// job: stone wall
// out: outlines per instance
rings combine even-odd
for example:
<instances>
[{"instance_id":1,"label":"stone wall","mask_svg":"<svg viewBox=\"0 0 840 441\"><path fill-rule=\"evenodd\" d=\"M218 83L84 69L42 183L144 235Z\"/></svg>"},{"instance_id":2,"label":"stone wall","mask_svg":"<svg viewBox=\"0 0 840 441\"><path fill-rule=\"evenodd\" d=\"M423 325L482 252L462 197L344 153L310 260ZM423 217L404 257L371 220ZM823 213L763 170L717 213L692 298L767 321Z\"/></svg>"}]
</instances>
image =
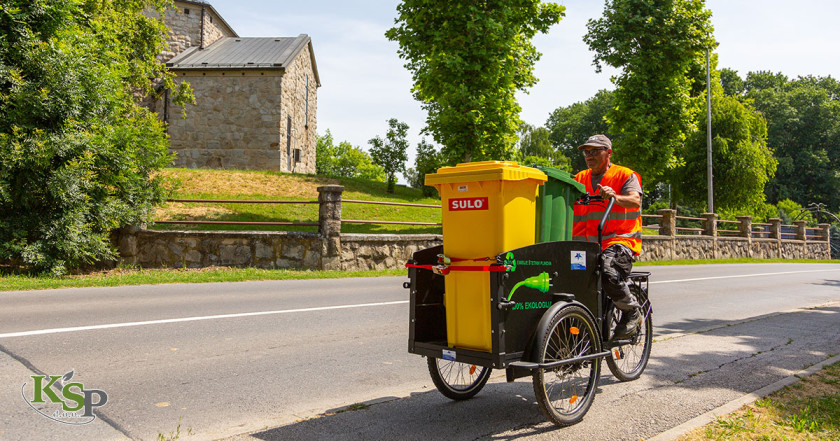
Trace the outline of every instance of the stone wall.
<instances>
[{"instance_id":1,"label":"stone wall","mask_svg":"<svg viewBox=\"0 0 840 441\"><path fill-rule=\"evenodd\" d=\"M147 268L225 266L271 268L301 268L351 271L402 268L415 251L442 244L442 235L382 235L341 233L342 193L344 189L341 185L327 185L318 188L319 215L317 232L150 231L128 228L120 230L115 238L123 261ZM722 237L711 235L684 236L673 234L643 237L641 261L696 259L765 258L798 259L830 259L830 243L828 239L828 225L821 223L817 240L796 240L782 239L777 227L774 238L752 238L749 228L744 230L745 237ZM674 217L667 214L660 232L675 233ZM797 236L807 238L805 223L800 223ZM751 220L744 216L743 224Z\"/></svg>"},{"instance_id":2,"label":"stone wall","mask_svg":"<svg viewBox=\"0 0 840 441\"><path fill-rule=\"evenodd\" d=\"M340 264L331 263L328 250L328 241L320 233L292 232L179 231L162 231L140 230L134 232L126 231L120 236L119 249L124 262L139 265L144 268L193 268L213 266L252 267L271 269L295 268L300 269L329 269L349 271L393 269L402 268L415 251L442 244L442 235L398 235L340 234ZM691 259L739 258L743 257L797 259L829 259L826 243L789 240L778 241L764 239L750 242L744 238L676 237L644 236L640 261Z\"/></svg>"},{"instance_id":3,"label":"stone wall","mask_svg":"<svg viewBox=\"0 0 840 441\"><path fill-rule=\"evenodd\" d=\"M316 233L284 232L229 232L207 231L160 231L140 230L133 235L135 243L131 243L129 238L121 240L120 251L125 262L139 265L145 268L195 268L213 266L250 267L265 268L319 268L321 261L321 237Z\"/></svg>"},{"instance_id":4,"label":"stone wall","mask_svg":"<svg viewBox=\"0 0 840 441\"><path fill-rule=\"evenodd\" d=\"M201 43L202 21L202 11L204 7L204 46L208 46L220 38L237 36L235 32L226 26L213 9L190 3L183 2L175 0L175 8L168 8L164 14L164 20L169 30L166 40L169 45L169 49L161 54L164 63L193 45L198 47Z\"/></svg>"},{"instance_id":5,"label":"stone wall","mask_svg":"<svg viewBox=\"0 0 840 441\"><path fill-rule=\"evenodd\" d=\"M306 45L286 71L245 69L237 70L178 71L176 81L187 81L193 89L197 104L187 106L185 117L182 108L170 103L167 110L171 150L177 154L173 166L194 168L251 169L312 173L316 171L316 142L317 82L312 67L310 46ZM295 162L289 155L296 149L301 149L301 162ZM290 119L292 127L291 136L287 137L287 126ZM163 102L154 109L163 115Z\"/></svg>"},{"instance_id":6,"label":"stone wall","mask_svg":"<svg viewBox=\"0 0 840 441\"><path fill-rule=\"evenodd\" d=\"M303 173L315 173L316 169L315 161L316 155L316 130L317 92L318 82L315 76L312 61L311 45L307 44L287 68L283 78L282 101L279 138L281 143L279 148L284 171ZM301 161L297 163L287 157L287 152L293 152L295 148L301 150ZM287 132L287 126L290 117L293 129L290 138Z\"/></svg>"},{"instance_id":7,"label":"stone wall","mask_svg":"<svg viewBox=\"0 0 840 441\"><path fill-rule=\"evenodd\" d=\"M411 258L416 251L442 244L442 235L384 235L362 234L341 234L341 241L342 246L341 255L341 261L342 269L347 271L368 270L377 270L393 268L403 268L405 263Z\"/></svg>"},{"instance_id":8,"label":"stone wall","mask_svg":"<svg viewBox=\"0 0 840 441\"><path fill-rule=\"evenodd\" d=\"M642 253L639 257L640 261L707 259L723 259L746 258L769 259L830 259L829 242L780 239L763 239L735 237L687 236L651 236L645 235L643 239Z\"/></svg>"},{"instance_id":9,"label":"stone wall","mask_svg":"<svg viewBox=\"0 0 840 441\"><path fill-rule=\"evenodd\" d=\"M170 149L177 154L174 164L179 167L204 168L286 170L279 147L280 143L279 127L282 116L280 91L284 81L279 71L235 71L179 71L177 80L190 82L196 98L196 105L188 106L186 117L182 117L181 107L172 105L169 111L169 121Z\"/></svg>"},{"instance_id":10,"label":"stone wall","mask_svg":"<svg viewBox=\"0 0 840 441\"><path fill-rule=\"evenodd\" d=\"M311 44L307 44L285 71L275 70L184 71L176 72L178 81L187 81L193 87L197 105L188 105L185 119L183 109L161 99L154 101L149 97L143 100L144 105L166 118L169 125L170 147L177 155L173 166L195 168L251 169L315 173L316 118L318 81L314 73ZM201 45L203 33L205 48L222 37L236 37L236 34L210 6L175 0L175 8L168 8L163 17L169 29L167 40L170 48L160 55L164 63L190 47ZM290 159L295 149L301 149L300 163ZM287 138L287 121L290 117L293 129ZM202 27L202 9L204 18Z\"/></svg>"},{"instance_id":11,"label":"stone wall","mask_svg":"<svg viewBox=\"0 0 840 441\"><path fill-rule=\"evenodd\" d=\"M415 251L440 244L440 235L381 235L347 234L341 236L342 249L340 266L330 268L326 263L325 240L319 233L293 232L161 231L141 230L133 232L124 231L119 241L119 248L123 262L138 265L144 268L196 268L214 266L249 267L272 269L294 268L299 269L337 269L347 271L378 270L402 267Z\"/></svg>"}]
</instances>

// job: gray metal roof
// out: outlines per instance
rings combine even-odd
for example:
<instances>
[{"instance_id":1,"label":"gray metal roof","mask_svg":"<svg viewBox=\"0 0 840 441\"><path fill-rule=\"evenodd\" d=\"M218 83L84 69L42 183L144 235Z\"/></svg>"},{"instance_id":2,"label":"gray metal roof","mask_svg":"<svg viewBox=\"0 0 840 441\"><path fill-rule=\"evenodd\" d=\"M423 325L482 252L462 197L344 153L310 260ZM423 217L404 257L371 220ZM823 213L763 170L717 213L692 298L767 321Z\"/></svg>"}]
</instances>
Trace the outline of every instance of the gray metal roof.
<instances>
[{"instance_id":1,"label":"gray metal roof","mask_svg":"<svg viewBox=\"0 0 840 441\"><path fill-rule=\"evenodd\" d=\"M172 69L248 69L252 68L265 69L285 69L293 60L298 53L310 42L310 38L304 33L296 37L263 38L259 37L228 37L219 39L202 51L197 47L192 47L173 58L166 65Z\"/></svg>"}]
</instances>

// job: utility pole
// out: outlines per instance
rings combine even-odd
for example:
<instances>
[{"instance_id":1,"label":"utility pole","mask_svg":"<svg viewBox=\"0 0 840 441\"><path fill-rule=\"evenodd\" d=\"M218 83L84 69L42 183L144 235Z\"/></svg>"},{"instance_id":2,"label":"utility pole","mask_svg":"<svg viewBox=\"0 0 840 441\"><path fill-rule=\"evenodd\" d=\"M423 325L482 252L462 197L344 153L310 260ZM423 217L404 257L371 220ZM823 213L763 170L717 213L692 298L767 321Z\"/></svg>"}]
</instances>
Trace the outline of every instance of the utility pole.
<instances>
[{"instance_id":1,"label":"utility pole","mask_svg":"<svg viewBox=\"0 0 840 441\"><path fill-rule=\"evenodd\" d=\"M710 48L707 48L706 53L707 87L707 149L707 176L708 198L708 209L710 213L714 213L713 179L712 156L712 135L711 130L712 126L711 119L711 86L710 63Z\"/></svg>"}]
</instances>

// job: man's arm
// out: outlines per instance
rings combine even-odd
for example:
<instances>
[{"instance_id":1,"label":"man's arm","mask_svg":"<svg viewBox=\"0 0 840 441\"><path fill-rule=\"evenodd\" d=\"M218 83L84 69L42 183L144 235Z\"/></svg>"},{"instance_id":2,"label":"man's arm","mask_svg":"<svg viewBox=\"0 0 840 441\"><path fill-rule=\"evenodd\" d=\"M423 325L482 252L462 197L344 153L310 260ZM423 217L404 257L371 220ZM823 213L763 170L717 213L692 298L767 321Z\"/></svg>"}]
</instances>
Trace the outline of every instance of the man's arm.
<instances>
[{"instance_id":1,"label":"man's arm","mask_svg":"<svg viewBox=\"0 0 840 441\"><path fill-rule=\"evenodd\" d=\"M611 187L598 184L598 190L600 195L606 199L615 196L616 204L625 209L641 209L641 197L640 193L633 191L630 192L626 195L619 194Z\"/></svg>"}]
</instances>

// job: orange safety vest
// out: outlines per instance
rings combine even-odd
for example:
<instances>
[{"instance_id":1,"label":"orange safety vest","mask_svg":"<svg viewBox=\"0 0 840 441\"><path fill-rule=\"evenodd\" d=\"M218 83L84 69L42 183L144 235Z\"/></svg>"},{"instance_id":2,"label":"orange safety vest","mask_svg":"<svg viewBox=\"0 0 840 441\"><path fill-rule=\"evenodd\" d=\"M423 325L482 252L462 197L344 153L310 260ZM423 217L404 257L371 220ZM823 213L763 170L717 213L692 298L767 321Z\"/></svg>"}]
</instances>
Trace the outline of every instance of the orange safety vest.
<instances>
[{"instance_id":1,"label":"orange safety vest","mask_svg":"<svg viewBox=\"0 0 840 441\"><path fill-rule=\"evenodd\" d=\"M626 209L614 204L602 234L603 243L602 250L614 244L624 244L633 251L635 256L641 253L641 236L642 226L641 213L639 209ZM573 240L592 242L598 242L597 229L607 204L593 204L587 205L575 204L574 209ZM641 186L641 179L639 174L627 168L613 164L609 167L600 183L603 186L610 186L619 192L631 174L635 174ZM583 184L588 194L597 195L597 190L592 188L591 169L586 169L576 174L575 180Z\"/></svg>"}]
</instances>

